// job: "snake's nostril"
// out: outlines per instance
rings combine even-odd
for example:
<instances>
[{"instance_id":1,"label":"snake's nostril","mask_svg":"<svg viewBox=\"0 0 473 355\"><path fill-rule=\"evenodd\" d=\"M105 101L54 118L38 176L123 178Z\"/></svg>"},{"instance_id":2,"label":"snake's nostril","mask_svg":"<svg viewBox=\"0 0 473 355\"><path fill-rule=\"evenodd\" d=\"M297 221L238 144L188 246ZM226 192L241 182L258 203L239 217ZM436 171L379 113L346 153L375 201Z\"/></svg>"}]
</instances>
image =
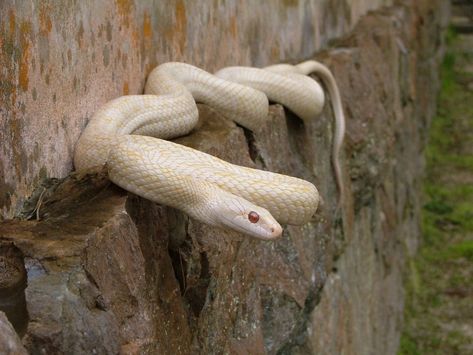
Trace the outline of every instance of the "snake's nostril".
<instances>
[{"instance_id":1,"label":"snake's nostril","mask_svg":"<svg viewBox=\"0 0 473 355\"><path fill-rule=\"evenodd\" d=\"M271 233L271 238L277 238L281 236L282 234L282 229L279 225L275 225L269 229Z\"/></svg>"}]
</instances>

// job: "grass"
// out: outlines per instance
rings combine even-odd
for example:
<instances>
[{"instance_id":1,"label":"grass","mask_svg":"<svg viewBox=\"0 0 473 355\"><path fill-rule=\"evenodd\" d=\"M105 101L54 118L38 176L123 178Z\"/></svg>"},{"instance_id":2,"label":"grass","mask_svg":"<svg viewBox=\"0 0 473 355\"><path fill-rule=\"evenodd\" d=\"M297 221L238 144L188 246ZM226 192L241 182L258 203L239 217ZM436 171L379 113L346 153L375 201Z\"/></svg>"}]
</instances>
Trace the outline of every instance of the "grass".
<instances>
[{"instance_id":1,"label":"grass","mask_svg":"<svg viewBox=\"0 0 473 355\"><path fill-rule=\"evenodd\" d=\"M429 143L426 151L427 175L424 184L425 203L422 212L423 245L416 257L409 261L409 269L406 286L405 324L400 343L399 355L448 354L473 354L473 338L464 329L473 329L473 315L470 308L473 303L473 204L473 155L468 151L473 129L473 92L465 88L464 83L465 73L462 73L462 62L469 59L450 51L445 57L441 70L442 84L437 115L434 119L429 134ZM451 30L446 37L450 47L454 47L459 38Z\"/></svg>"}]
</instances>

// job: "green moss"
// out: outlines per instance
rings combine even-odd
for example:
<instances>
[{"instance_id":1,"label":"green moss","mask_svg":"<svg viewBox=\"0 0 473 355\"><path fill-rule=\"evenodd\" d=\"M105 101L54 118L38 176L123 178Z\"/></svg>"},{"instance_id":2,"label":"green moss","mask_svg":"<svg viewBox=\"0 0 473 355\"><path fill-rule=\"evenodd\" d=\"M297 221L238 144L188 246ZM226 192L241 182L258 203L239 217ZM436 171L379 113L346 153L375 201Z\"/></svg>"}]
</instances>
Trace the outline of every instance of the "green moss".
<instances>
[{"instance_id":1,"label":"green moss","mask_svg":"<svg viewBox=\"0 0 473 355\"><path fill-rule=\"evenodd\" d=\"M439 164L446 165L453 169L469 170L473 169L473 156L465 156L454 154L441 154L439 149L434 149L436 150L431 150L427 153L430 158L430 163L437 165ZM445 142L444 146L448 146L448 142Z\"/></svg>"},{"instance_id":2,"label":"green moss","mask_svg":"<svg viewBox=\"0 0 473 355\"><path fill-rule=\"evenodd\" d=\"M453 258L464 258L468 260L473 262L473 240L467 240L455 245L452 245L449 249L450 257Z\"/></svg>"},{"instance_id":3,"label":"green moss","mask_svg":"<svg viewBox=\"0 0 473 355\"><path fill-rule=\"evenodd\" d=\"M445 35L445 37L446 45L449 46L453 45L454 43L458 38L458 34L453 27L449 27L446 32Z\"/></svg>"},{"instance_id":4,"label":"green moss","mask_svg":"<svg viewBox=\"0 0 473 355\"><path fill-rule=\"evenodd\" d=\"M445 214L451 213L453 210L452 206L449 205L444 199L435 197L433 199L424 205L424 209L432 213L444 215Z\"/></svg>"},{"instance_id":5,"label":"green moss","mask_svg":"<svg viewBox=\"0 0 473 355\"><path fill-rule=\"evenodd\" d=\"M423 254L423 258L428 262L437 263L439 266L454 260L463 258L469 261L473 261L473 241L464 241L457 244L452 245L440 250L437 248L428 250ZM451 281L458 281L458 275L451 275ZM460 279L465 281L464 277Z\"/></svg>"},{"instance_id":6,"label":"green moss","mask_svg":"<svg viewBox=\"0 0 473 355\"><path fill-rule=\"evenodd\" d=\"M413 339L408 336L405 336L401 338L400 345L399 355L421 355L421 353L418 348L415 339Z\"/></svg>"},{"instance_id":7,"label":"green moss","mask_svg":"<svg viewBox=\"0 0 473 355\"><path fill-rule=\"evenodd\" d=\"M443 93L448 93L455 88L455 74L454 70L455 64L455 55L452 53L447 53L444 58L444 60L441 69L442 87Z\"/></svg>"}]
</instances>

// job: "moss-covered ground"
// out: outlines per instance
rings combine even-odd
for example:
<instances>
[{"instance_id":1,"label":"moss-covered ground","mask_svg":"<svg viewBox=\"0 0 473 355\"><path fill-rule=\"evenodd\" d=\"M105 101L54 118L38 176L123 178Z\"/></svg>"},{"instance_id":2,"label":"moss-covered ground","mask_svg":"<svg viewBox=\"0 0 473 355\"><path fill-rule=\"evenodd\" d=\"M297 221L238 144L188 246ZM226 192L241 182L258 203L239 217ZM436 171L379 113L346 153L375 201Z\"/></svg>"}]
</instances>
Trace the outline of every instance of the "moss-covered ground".
<instances>
[{"instance_id":1,"label":"moss-covered ground","mask_svg":"<svg viewBox=\"0 0 473 355\"><path fill-rule=\"evenodd\" d=\"M423 240L418 255L409 262L409 272L406 283L406 297L405 320L399 353L401 355L434 354L473 354L473 35L456 35L451 31L448 36L448 49L442 67L442 86L437 114L431 125L429 142L426 153L427 173L424 184L425 200L422 213Z\"/></svg>"}]
</instances>

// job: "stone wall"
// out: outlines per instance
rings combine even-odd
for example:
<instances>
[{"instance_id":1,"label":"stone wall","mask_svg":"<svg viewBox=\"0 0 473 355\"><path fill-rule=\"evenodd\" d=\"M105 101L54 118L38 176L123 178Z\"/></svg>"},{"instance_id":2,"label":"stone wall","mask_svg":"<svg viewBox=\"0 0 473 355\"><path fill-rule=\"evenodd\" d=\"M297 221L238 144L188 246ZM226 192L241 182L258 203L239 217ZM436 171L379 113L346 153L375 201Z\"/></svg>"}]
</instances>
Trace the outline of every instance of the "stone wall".
<instances>
[{"instance_id":1,"label":"stone wall","mask_svg":"<svg viewBox=\"0 0 473 355\"><path fill-rule=\"evenodd\" d=\"M8 220L0 224L3 263L28 279L11 280L5 294L18 303L5 310L28 351L50 353L194 353L395 354L404 307L401 277L406 253L414 253L419 235L420 178L424 168L422 155L428 124L435 109L438 63L442 53L441 36L448 10L445 0L395 1L397 5L366 14L368 9L380 7L383 1L341 1L213 2L158 2L142 7L141 2L117 1L101 8L102 2L78 2L69 8L54 7L50 2L3 2L0 13L8 21L0 25L3 106L0 136L2 143L0 192L4 218L17 214L24 199L43 181L35 196L41 196L39 212L24 204L21 215L31 220ZM158 206L111 185L102 172L87 176L71 175L64 180L42 180L46 177L62 177L69 174L74 143L91 114L102 103L121 94L141 92L146 74L159 61L184 60L210 70L231 64L263 65L289 59L303 59L319 48L326 48L315 57L330 66L339 82L347 118L347 137L342 158L348 195L340 214L336 212L337 193L330 164L332 114L328 104L320 119L305 125L278 105L271 106L269 123L256 132L245 131L202 104L199 130L176 141L233 162L303 177L317 185L324 200L314 220L302 227L287 227L281 240L267 243L205 226L172 209ZM339 38L330 46L326 45L331 38ZM12 298L17 292L25 296Z\"/></svg>"},{"instance_id":2,"label":"stone wall","mask_svg":"<svg viewBox=\"0 0 473 355\"><path fill-rule=\"evenodd\" d=\"M221 1L193 0L140 1L126 0L104 1L93 0L60 2L48 0L2 0L0 6L0 86L1 90L0 131L0 217L10 218L21 209L21 204L43 177L65 177L71 170L74 145L91 115L105 102L120 95L141 93L146 76L157 64L169 61L184 61L211 71L230 65L267 65L290 59L307 57L331 39L347 32L364 13L383 4L388 4L393 0L330 0Z\"/></svg>"}]
</instances>

